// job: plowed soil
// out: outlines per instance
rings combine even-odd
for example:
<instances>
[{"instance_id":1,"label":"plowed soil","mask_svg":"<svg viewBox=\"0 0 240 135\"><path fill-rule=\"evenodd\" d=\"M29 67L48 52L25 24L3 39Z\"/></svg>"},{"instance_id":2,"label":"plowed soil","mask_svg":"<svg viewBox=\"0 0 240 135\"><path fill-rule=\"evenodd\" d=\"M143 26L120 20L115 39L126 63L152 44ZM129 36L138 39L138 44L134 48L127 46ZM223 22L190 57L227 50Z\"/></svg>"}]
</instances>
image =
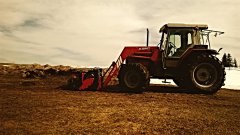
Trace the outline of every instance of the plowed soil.
<instances>
[{"instance_id":1,"label":"plowed soil","mask_svg":"<svg viewBox=\"0 0 240 135\"><path fill-rule=\"evenodd\" d=\"M223 89L214 95L208 95L181 90L177 87L156 85L152 86L142 93L134 93L124 92L118 88L113 88L102 91L76 91L64 90L60 87L66 83L67 77L62 76L49 76L43 79L23 79L18 76L1 75L0 78L0 134L240 134L240 91L236 91Z\"/></svg>"}]
</instances>

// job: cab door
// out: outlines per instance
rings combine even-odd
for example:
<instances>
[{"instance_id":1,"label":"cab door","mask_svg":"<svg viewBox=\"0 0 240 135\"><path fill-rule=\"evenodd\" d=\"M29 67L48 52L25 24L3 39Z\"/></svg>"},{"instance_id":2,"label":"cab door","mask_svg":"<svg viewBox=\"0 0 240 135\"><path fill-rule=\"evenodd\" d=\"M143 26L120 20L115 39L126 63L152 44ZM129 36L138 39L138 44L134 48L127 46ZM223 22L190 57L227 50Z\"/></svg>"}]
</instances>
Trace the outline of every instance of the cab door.
<instances>
[{"instance_id":1,"label":"cab door","mask_svg":"<svg viewBox=\"0 0 240 135\"><path fill-rule=\"evenodd\" d=\"M166 61L165 63L166 59L167 50L169 49L167 49L168 47L167 43L168 39L168 33L167 32L163 32L162 35L160 42L160 49L159 47L160 51L158 52L160 52L159 56L161 57L161 61L160 64L161 62L161 67L164 69L166 69Z\"/></svg>"},{"instance_id":2,"label":"cab door","mask_svg":"<svg viewBox=\"0 0 240 135\"><path fill-rule=\"evenodd\" d=\"M165 51L165 64L166 68L176 67L177 66L180 59L180 58L192 44L192 40L193 32L192 30L184 29L171 29L170 31L169 29L168 36Z\"/></svg>"}]
</instances>

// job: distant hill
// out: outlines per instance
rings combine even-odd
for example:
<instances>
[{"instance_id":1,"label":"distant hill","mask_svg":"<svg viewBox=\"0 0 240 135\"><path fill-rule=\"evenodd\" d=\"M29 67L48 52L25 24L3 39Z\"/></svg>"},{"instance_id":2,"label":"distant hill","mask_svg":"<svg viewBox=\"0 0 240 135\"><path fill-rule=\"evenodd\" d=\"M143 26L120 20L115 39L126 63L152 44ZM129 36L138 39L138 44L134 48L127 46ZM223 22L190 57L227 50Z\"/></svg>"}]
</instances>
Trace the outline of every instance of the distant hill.
<instances>
[{"instance_id":1,"label":"distant hill","mask_svg":"<svg viewBox=\"0 0 240 135\"><path fill-rule=\"evenodd\" d=\"M0 63L0 65L15 65L15 63Z\"/></svg>"}]
</instances>

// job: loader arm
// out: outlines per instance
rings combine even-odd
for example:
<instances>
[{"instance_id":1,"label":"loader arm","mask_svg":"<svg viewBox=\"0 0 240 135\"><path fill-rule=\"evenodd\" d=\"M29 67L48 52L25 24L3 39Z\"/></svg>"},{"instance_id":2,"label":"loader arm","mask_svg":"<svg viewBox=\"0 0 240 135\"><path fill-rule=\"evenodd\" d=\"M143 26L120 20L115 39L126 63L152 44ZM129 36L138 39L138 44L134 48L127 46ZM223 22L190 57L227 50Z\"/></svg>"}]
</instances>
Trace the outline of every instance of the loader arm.
<instances>
[{"instance_id":1,"label":"loader arm","mask_svg":"<svg viewBox=\"0 0 240 135\"><path fill-rule=\"evenodd\" d=\"M109 83L114 76L117 76L121 65L126 59L129 56L135 52L137 52L138 51L140 47L125 47L116 61L113 61L109 68L107 70L104 74L103 77L103 87L109 86L108 85Z\"/></svg>"},{"instance_id":2,"label":"loader arm","mask_svg":"<svg viewBox=\"0 0 240 135\"><path fill-rule=\"evenodd\" d=\"M142 46L135 47L135 46L133 47L125 47L118 58L115 62L112 62L112 63L103 76L103 87L107 87L109 84L109 83L113 77L118 75L120 69L121 63L122 65L124 61L125 61L127 57L132 55L137 52L149 51L153 49L157 49L159 48L154 46L150 47Z\"/></svg>"}]
</instances>

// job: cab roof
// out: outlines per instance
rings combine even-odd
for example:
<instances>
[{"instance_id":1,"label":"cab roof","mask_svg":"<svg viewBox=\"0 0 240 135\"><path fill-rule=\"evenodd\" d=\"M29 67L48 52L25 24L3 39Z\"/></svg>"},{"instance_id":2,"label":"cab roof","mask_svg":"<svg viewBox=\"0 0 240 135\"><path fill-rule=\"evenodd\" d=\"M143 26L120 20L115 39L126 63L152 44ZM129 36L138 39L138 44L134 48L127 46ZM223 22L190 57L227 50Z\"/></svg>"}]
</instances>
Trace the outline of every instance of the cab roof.
<instances>
[{"instance_id":1,"label":"cab roof","mask_svg":"<svg viewBox=\"0 0 240 135\"><path fill-rule=\"evenodd\" d=\"M165 24L165 25L161 27L159 32L162 32L169 28L197 28L201 30L208 29L208 25L204 24L190 24L176 23L167 23L169 24Z\"/></svg>"}]
</instances>

